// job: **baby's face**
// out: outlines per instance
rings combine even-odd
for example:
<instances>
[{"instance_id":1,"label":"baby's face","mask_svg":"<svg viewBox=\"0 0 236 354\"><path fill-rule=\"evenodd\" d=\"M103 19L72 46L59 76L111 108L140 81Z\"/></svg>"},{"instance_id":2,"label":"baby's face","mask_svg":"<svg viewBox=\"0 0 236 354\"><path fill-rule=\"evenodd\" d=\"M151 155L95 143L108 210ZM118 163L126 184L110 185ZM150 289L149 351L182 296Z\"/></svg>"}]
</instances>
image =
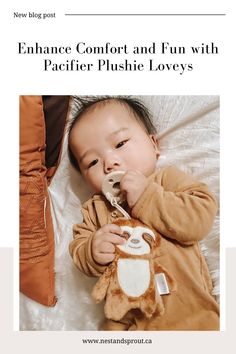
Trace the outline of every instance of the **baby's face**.
<instances>
[{"instance_id":1,"label":"baby's face","mask_svg":"<svg viewBox=\"0 0 236 354\"><path fill-rule=\"evenodd\" d=\"M143 126L137 120L125 105L122 105L118 102L112 101L105 104L98 104L83 115L74 126L70 135L70 147L79 164L81 172L84 178L97 193L101 193L102 182L105 176L109 173L116 170L126 171L131 170L138 170L147 177L151 175L155 170L157 157L159 154L154 136L148 134Z\"/></svg>"}]
</instances>

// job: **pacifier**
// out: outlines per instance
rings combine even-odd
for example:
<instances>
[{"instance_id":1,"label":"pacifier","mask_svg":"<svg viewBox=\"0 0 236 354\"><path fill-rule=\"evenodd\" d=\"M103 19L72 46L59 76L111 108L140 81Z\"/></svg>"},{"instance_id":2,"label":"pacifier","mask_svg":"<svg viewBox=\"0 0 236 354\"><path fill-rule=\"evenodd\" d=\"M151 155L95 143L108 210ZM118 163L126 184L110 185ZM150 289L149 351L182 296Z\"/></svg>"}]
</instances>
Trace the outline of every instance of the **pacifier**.
<instances>
[{"instance_id":1,"label":"pacifier","mask_svg":"<svg viewBox=\"0 0 236 354\"><path fill-rule=\"evenodd\" d=\"M111 199L115 199L118 204L122 204L125 200L125 195L120 189L120 182L125 173L124 171L114 171L110 173L104 178L102 185L102 191L106 198L111 202Z\"/></svg>"},{"instance_id":2,"label":"pacifier","mask_svg":"<svg viewBox=\"0 0 236 354\"><path fill-rule=\"evenodd\" d=\"M121 204L126 200L125 193L120 190L120 182L125 173L124 171L114 171L110 173L104 178L102 185L102 191L106 198L110 203L114 207L121 212L126 219L130 219L131 218L129 214L122 208Z\"/></svg>"}]
</instances>

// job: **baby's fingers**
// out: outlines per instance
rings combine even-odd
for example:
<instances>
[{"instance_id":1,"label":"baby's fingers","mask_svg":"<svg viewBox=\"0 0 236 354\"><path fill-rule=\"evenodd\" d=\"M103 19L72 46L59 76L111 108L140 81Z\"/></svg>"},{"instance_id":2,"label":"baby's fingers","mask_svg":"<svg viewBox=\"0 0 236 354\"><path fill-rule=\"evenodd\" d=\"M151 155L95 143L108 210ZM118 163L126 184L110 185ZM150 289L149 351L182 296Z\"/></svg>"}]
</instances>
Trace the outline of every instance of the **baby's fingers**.
<instances>
[{"instance_id":1,"label":"baby's fingers","mask_svg":"<svg viewBox=\"0 0 236 354\"><path fill-rule=\"evenodd\" d=\"M100 230L105 233L110 233L120 235L122 234L122 230L118 225L114 224L106 224L108 225L104 225Z\"/></svg>"},{"instance_id":2,"label":"baby's fingers","mask_svg":"<svg viewBox=\"0 0 236 354\"><path fill-rule=\"evenodd\" d=\"M98 257L97 255L97 260L100 264L105 265L113 261L115 257L115 254L113 253L99 253Z\"/></svg>"},{"instance_id":3,"label":"baby's fingers","mask_svg":"<svg viewBox=\"0 0 236 354\"><path fill-rule=\"evenodd\" d=\"M107 241L110 242L115 245L121 245L125 243L125 239L120 236L111 233L107 235L108 237Z\"/></svg>"},{"instance_id":4,"label":"baby's fingers","mask_svg":"<svg viewBox=\"0 0 236 354\"><path fill-rule=\"evenodd\" d=\"M102 245L101 253L115 253L115 245L113 243L109 242L104 242Z\"/></svg>"}]
</instances>

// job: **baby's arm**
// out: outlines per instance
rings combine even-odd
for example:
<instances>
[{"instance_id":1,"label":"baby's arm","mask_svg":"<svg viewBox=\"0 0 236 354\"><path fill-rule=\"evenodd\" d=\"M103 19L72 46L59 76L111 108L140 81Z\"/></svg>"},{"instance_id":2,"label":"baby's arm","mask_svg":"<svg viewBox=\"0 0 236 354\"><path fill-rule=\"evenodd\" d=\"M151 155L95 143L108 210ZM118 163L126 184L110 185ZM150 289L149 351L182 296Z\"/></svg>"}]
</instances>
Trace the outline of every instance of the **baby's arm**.
<instances>
[{"instance_id":1,"label":"baby's arm","mask_svg":"<svg viewBox=\"0 0 236 354\"><path fill-rule=\"evenodd\" d=\"M83 220L84 220L82 224L78 224L74 226L73 231L74 240L69 244L69 250L73 260L77 267L84 273L91 276L100 276L104 272L106 265L114 259L115 244L121 244L125 241L118 235L122 233L120 229L117 225L106 225L98 229L98 228L94 211L90 210L91 206L92 205L87 204L82 208Z\"/></svg>"},{"instance_id":2,"label":"baby's arm","mask_svg":"<svg viewBox=\"0 0 236 354\"><path fill-rule=\"evenodd\" d=\"M196 241L200 240L207 235L211 228L217 209L217 204L215 199L208 189L206 185L196 181L191 177L174 167L169 167L164 170L160 183L152 182L147 187L132 209L132 216L140 220L167 237L174 239L185 244L191 244Z\"/></svg>"}]
</instances>

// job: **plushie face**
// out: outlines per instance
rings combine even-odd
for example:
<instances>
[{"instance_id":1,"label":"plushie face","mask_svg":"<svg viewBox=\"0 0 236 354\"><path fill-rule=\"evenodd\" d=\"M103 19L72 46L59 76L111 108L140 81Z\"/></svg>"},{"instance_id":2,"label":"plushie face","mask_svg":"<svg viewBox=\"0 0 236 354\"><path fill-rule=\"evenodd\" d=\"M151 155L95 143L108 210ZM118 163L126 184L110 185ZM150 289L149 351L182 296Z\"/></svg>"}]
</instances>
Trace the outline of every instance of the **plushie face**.
<instances>
[{"instance_id":1,"label":"plushie face","mask_svg":"<svg viewBox=\"0 0 236 354\"><path fill-rule=\"evenodd\" d=\"M118 245L117 247L125 253L133 255L142 255L150 253L150 240L155 240L155 234L148 228L140 226L134 226L134 227L124 225L126 226L120 226L123 232L122 236L126 239L126 243L122 245Z\"/></svg>"}]
</instances>

